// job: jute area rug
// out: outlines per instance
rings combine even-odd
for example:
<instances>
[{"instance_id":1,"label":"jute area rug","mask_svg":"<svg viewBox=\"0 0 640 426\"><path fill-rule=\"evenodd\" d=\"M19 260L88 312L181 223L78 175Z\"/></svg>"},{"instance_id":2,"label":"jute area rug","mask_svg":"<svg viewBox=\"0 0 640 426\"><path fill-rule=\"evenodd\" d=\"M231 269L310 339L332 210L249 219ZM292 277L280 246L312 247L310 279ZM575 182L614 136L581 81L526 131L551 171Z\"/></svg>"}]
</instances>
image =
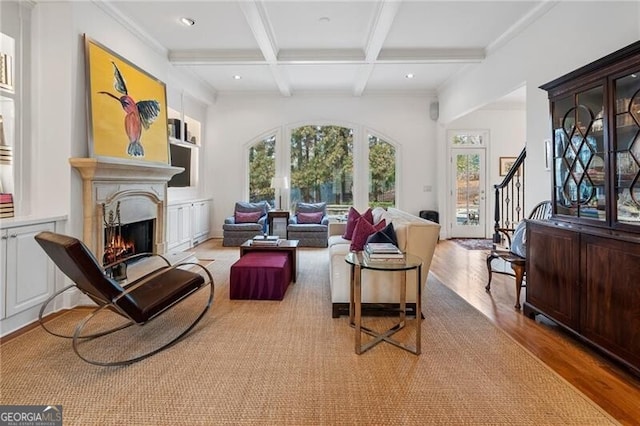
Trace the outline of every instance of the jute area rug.
<instances>
[{"instance_id":1,"label":"jute area rug","mask_svg":"<svg viewBox=\"0 0 640 426\"><path fill-rule=\"evenodd\" d=\"M300 249L298 282L290 286L283 301L229 301L229 267L238 257L238 249L219 249L205 255L216 259L210 268L216 280L215 300L211 312L186 339L156 356L126 367L108 368L87 365L73 353L69 341L54 337L37 328L0 345L1 404L62 404L64 425L246 425L416 425L439 424L468 425L591 425L616 423L604 412L511 339L458 296L430 276L424 294L422 330L422 355L416 356L383 342L362 355L354 354L354 333L346 317L332 320L328 276L328 255L326 249ZM199 294L155 325L134 329L120 341L107 341L86 349L105 359L144 346L148 341L171 333L205 298ZM51 326L61 329L72 327L80 316L71 312L51 321ZM368 325L384 326L389 319L368 317Z\"/></svg>"}]
</instances>

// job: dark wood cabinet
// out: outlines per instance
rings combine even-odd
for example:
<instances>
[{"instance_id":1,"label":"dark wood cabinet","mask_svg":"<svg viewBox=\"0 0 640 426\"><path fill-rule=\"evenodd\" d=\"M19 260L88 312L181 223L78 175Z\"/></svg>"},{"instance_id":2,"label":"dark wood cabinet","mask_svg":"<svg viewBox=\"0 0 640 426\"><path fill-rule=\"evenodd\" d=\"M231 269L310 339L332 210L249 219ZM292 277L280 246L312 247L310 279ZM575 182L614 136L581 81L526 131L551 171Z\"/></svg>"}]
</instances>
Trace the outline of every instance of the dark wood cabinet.
<instances>
[{"instance_id":1,"label":"dark wood cabinet","mask_svg":"<svg viewBox=\"0 0 640 426\"><path fill-rule=\"evenodd\" d=\"M585 272L582 278L580 332L589 340L628 361L640 370L640 244L596 236L584 234L581 237L581 270Z\"/></svg>"},{"instance_id":2,"label":"dark wood cabinet","mask_svg":"<svg viewBox=\"0 0 640 426\"><path fill-rule=\"evenodd\" d=\"M577 328L579 319L579 293L577 289L579 281L580 262L579 251L579 236L574 232L550 227L530 221L527 226L527 240L529 248L527 256L527 284L534 281L535 285L527 285L526 300L528 304L546 313L554 319L572 328ZM527 313L527 305L524 312Z\"/></svg>"},{"instance_id":3,"label":"dark wood cabinet","mask_svg":"<svg viewBox=\"0 0 640 426\"><path fill-rule=\"evenodd\" d=\"M530 221L527 233L527 290L524 311L530 316L540 312L640 373L640 42L637 42L542 86L549 94L553 146L552 191L553 215L549 221Z\"/></svg>"}]
</instances>

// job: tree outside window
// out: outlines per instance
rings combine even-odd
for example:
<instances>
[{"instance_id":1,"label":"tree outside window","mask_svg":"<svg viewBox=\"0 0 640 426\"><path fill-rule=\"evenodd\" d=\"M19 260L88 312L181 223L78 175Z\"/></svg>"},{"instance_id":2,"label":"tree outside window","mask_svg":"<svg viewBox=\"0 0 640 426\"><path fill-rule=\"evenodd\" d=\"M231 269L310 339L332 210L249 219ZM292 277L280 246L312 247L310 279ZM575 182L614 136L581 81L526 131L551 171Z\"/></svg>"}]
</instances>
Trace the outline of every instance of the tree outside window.
<instances>
[{"instance_id":1,"label":"tree outside window","mask_svg":"<svg viewBox=\"0 0 640 426\"><path fill-rule=\"evenodd\" d=\"M374 207L391 207L395 206L396 187L396 150L394 146L387 142L373 135L368 135L369 145L369 206Z\"/></svg>"},{"instance_id":2,"label":"tree outside window","mask_svg":"<svg viewBox=\"0 0 640 426\"><path fill-rule=\"evenodd\" d=\"M339 126L324 126L310 125L293 129L291 135L291 188L290 197L292 205L298 202L327 202L329 214L336 214L346 212L353 203L353 129Z\"/></svg>"},{"instance_id":3,"label":"tree outside window","mask_svg":"<svg viewBox=\"0 0 640 426\"><path fill-rule=\"evenodd\" d=\"M275 135L272 135L253 145L249 148L249 199L251 202L268 201L271 206L275 206L275 193L274 189L270 187L271 180L275 175Z\"/></svg>"}]
</instances>

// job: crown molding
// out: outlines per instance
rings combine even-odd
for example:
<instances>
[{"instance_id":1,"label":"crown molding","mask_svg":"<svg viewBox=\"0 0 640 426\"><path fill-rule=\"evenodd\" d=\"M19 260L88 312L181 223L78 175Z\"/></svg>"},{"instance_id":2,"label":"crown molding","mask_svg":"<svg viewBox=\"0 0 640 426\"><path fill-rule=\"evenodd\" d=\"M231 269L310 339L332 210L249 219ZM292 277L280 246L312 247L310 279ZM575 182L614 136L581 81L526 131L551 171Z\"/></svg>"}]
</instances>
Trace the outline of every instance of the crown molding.
<instances>
[{"instance_id":1,"label":"crown molding","mask_svg":"<svg viewBox=\"0 0 640 426\"><path fill-rule=\"evenodd\" d=\"M510 41L516 37L530 25L558 4L561 0L544 0L539 4L537 5L517 21L503 33L486 47L486 51L488 55L496 51L505 45Z\"/></svg>"},{"instance_id":2,"label":"crown molding","mask_svg":"<svg viewBox=\"0 0 640 426\"><path fill-rule=\"evenodd\" d=\"M164 46L148 33L141 29L139 25L125 15L116 7L112 1L108 0L89 0L95 5L110 16L127 30L150 47L156 52L165 57L168 55L168 51Z\"/></svg>"}]
</instances>

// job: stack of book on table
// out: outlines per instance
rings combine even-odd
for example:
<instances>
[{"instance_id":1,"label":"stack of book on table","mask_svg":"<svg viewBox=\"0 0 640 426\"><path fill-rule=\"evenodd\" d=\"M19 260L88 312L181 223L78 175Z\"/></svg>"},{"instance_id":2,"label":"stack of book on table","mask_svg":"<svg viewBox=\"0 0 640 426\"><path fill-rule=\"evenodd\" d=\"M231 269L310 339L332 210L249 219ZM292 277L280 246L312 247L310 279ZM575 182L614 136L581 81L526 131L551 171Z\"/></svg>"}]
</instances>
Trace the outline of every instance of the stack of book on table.
<instances>
[{"instance_id":1,"label":"stack of book on table","mask_svg":"<svg viewBox=\"0 0 640 426\"><path fill-rule=\"evenodd\" d=\"M14 205L13 201L12 194L8 193L0 193L0 218L9 218L14 217Z\"/></svg>"},{"instance_id":2,"label":"stack of book on table","mask_svg":"<svg viewBox=\"0 0 640 426\"><path fill-rule=\"evenodd\" d=\"M278 246L279 242L279 237L277 236L262 235L258 235L253 238L252 243L253 246Z\"/></svg>"},{"instance_id":3,"label":"stack of book on table","mask_svg":"<svg viewBox=\"0 0 640 426\"><path fill-rule=\"evenodd\" d=\"M363 253L365 259L370 262L392 262L403 263L405 260L405 255L398 247L391 243L367 243L364 248Z\"/></svg>"}]
</instances>

